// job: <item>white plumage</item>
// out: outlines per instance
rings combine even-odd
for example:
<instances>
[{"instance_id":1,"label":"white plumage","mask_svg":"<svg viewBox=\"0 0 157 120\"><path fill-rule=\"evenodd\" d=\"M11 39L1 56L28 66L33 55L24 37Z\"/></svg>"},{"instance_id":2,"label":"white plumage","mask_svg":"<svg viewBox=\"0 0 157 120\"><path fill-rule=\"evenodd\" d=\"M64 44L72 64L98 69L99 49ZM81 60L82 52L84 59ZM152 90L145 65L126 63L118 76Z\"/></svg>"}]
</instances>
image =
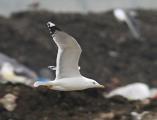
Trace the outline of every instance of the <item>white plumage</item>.
<instances>
[{"instance_id":1,"label":"white plumage","mask_svg":"<svg viewBox=\"0 0 157 120\"><path fill-rule=\"evenodd\" d=\"M96 81L85 77L80 74L79 68L78 64L81 52L82 51L81 48L77 42L73 37L66 33L62 31L53 24L54 23L48 22L48 24L47 24L50 30L51 36L52 34L53 39L57 46L58 47L58 51L56 63L56 76L55 80L46 82L38 81L33 85L36 87L37 87L41 85L46 86L51 89L55 90L68 91L77 90L81 90L89 88L99 87L100 88L105 87L97 82Z\"/></svg>"}]
</instances>

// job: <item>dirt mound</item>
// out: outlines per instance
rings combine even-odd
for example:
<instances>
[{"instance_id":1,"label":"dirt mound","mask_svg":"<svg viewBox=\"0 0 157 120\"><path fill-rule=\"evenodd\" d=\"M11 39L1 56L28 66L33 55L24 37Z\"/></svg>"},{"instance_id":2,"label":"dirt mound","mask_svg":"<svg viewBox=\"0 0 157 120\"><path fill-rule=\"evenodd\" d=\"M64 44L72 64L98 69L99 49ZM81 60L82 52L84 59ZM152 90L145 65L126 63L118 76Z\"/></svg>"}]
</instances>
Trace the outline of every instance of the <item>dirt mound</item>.
<instances>
[{"instance_id":1,"label":"dirt mound","mask_svg":"<svg viewBox=\"0 0 157 120\"><path fill-rule=\"evenodd\" d=\"M105 99L100 93L100 90L92 89L87 90L83 91L73 92L61 92L51 91L41 88L37 89L33 89L22 85L16 85L9 84L5 85L1 85L0 87L0 91L4 91L0 93L1 97L8 93L11 93L17 96L16 104L18 104L13 112L9 112L3 108L0 104L0 114L1 120L7 120L11 118L13 120L64 120L110 120L129 120L132 118L131 113L133 111L139 112L143 112L144 110L148 110L154 112L157 110L157 106L156 108L157 103L155 100L150 102L149 104L144 104L140 101L136 101L130 102L124 98L117 96L114 97L109 99Z\"/></svg>"}]
</instances>

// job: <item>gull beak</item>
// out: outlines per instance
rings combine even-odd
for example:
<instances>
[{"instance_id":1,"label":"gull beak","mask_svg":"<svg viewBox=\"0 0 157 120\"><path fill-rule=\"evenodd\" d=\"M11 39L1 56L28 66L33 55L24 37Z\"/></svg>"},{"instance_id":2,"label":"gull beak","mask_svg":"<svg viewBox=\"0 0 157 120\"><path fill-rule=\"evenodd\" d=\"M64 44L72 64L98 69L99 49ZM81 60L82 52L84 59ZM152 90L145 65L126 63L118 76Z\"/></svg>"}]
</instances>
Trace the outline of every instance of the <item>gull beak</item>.
<instances>
[{"instance_id":1,"label":"gull beak","mask_svg":"<svg viewBox=\"0 0 157 120\"><path fill-rule=\"evenodd\" d=\"M99 88L105 88L104 85L99 85Z\"/></svg>"}]
</instances>

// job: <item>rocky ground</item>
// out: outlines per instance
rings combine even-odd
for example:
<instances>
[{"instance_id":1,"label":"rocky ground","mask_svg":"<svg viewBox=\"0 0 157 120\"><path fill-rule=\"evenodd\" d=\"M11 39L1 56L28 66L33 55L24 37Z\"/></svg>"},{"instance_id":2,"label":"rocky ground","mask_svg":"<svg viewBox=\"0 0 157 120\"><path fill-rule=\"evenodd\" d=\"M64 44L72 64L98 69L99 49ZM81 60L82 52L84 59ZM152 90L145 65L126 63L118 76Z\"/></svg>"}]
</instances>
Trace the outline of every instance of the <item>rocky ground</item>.
<instances>
[{"instance_id":1,"label":"rocky ground","mask_svg":"<svg viewBox=\"0 0 157 120\"><path fill-rule=\"evenodd\" d=\"M102 91L94 89L87 90L83 91L71 92L61 92L51 91L43 88L35 89L30 88L22 85L16 85L9 84L5 85L1 85L0 88L0 92L1 90L0 96L4 96L8 93L9 93L16 96L17 97L15 101L16 105L16 106L13 111L7 111L1 103L0 106L0 119L3 120L31 120L67 120L135 120L132 114L132 112L142 113L145 111L149 111L149 113L151 113L155 114L152 118L155 116L156 119L157 115L157 104L156 100L133 101L129 101L126 99L119 96L116 96L112 98L108 99L103 97L101 94ZM149 120L157 120L155 119L146 119Z\"/></svg>"},{"instance_id":2,"label":"rocky ground","mask_svg":"<svg viewBox=\"0 0 157 120\"><path fill-rule=\"evenodd\" d=\"M91 13L87 15L77 14L56 14L45 11L27 12L14 13L11 17L7 18L0 16L0 51L10 56L15 58L20 62L38 72L38 69L45 68L49 65L55 65L57 49L54 43L50 41L51 39L45 23L50 20L57 24L61 28L76 38L81 46L83 50L80 61L81 73L86 76L95 79L108 87L106 91L112 87L114 82L118 85L122 85L138 81L147 83L151 86L157 86L157 73L156 75L157 67L157 40L156 42L157 34L157 11L146 11L140 10L137 17L141 32L144 39L143 41L137 40L132 37L126 25L117 21L112 14L112 12L96 14ZM35 89L20 85L5 84L7 85L0 85L0 98L4 98L5 94L10 93L16 96L16 108L12 111L7 111L1 103L0 106L0 120L68 120L132 120L131 112L135 111L140 113L144 111L151 111L154 115L157 110L157 104L156 100L140 101L129 101L121 97L116 97L109 99L104 98L101 93L105 91L95 89L77 92L61 92L51 91L44 88ZM154 118L149 120L155 120Z\"/></svg>"}]
</instances>

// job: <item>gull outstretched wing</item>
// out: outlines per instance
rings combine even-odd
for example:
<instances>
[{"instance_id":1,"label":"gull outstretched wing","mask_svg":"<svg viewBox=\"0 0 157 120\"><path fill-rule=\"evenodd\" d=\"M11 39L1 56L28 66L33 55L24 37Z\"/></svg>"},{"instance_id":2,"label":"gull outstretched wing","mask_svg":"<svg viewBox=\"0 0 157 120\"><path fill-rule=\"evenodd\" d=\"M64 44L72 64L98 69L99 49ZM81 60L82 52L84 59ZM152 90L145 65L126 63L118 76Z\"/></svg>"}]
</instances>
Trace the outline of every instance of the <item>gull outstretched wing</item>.
<instances>
[{"instance_id":1,"label":"gull outstretched wing","mask_svg":"<svg viewBox=\"0 0 157 120\"><path fill-rule=\"evenodd\" d=\"M56 63L56 79L59 79L69 77L75 77L80 76L80 73L78 68L78 64L81 52L82 51L81 48L77 42L73 37L66 33L62 31L58 28L53 23L49 22L47 24L49 28L49 29L54 41L56 44L58 48L58 51Z\"/></svg>"}]
</instances>

